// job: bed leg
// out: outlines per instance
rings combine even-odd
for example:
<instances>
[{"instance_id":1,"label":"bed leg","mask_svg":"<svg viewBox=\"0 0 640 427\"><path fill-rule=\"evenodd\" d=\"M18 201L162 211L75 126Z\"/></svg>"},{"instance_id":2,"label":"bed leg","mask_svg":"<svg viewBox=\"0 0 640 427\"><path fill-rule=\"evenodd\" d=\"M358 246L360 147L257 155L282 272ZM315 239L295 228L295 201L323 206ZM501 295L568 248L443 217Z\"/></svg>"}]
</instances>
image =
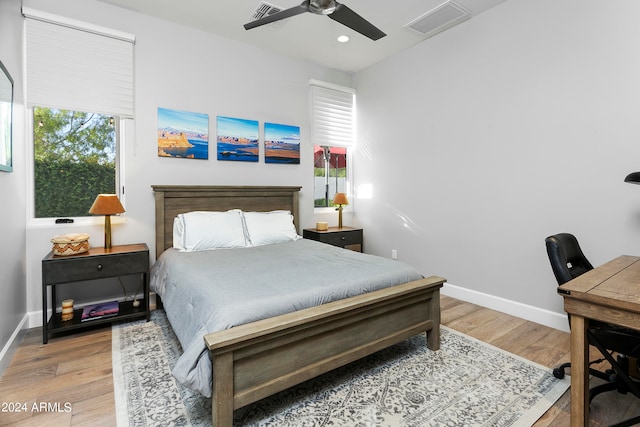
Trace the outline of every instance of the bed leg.
<instances>
[{"instance_id":1,"label":"bed leg","mask_svg":"<svg viewBox=\"0 0 640 427\"><path fill-rule=\"evenodd\" d=\"M440 297L439 290L435 290L433 293L429 303L429 310L431 314L431 318L433 321L433 326L431 330L427 332L427 347L431 350L438 350L440 347L440 324L441 320L440 305Z\"/></svg>"},{"instance_id":2,"label":"bed leg","mask_svg":"<svg viewBox=\"0 0 640 427\"><path fill-rule=\"evenodd\" d=\"M212 423L213 427L232 427L233 423L234 396L233 383L233 353L229 352L212 357L212 371L213 375L212 388Z\"/></svg>"}]
</instances>

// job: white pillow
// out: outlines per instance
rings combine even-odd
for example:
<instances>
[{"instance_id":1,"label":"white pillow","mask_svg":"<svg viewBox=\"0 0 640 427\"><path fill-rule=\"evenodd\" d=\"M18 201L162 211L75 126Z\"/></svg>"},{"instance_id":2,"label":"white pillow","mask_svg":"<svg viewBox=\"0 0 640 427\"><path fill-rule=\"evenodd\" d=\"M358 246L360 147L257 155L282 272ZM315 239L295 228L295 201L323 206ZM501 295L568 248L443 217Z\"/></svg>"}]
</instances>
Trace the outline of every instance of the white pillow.
<instances>
[{"instance_id":1,"label":"white pillow","mask_svg":"<svg viewBox=\"0 0 640 427\"><path fill-rule=\"evenodd\" d=\"M259 246L268 244L277 243L300 239L302 237L297 234L296 229L293 223L293 215L288 211L281 211L261 212L245 212L243 213L249 241L251 246Z\"/></svg>"},{"instance_id":2,"label":"white pillow","mask_svg":"<svg viewBox=\"0 0 640 427\"><path fill-rule=\"evenodd\" d=\"M247 247L248 245L243 224L242 212L237 209L224 212L218 212L196 211L178 215L174 220L173 237L173 247L183 251L196 251L229 248Z\"/></svg>"}]
</instances>

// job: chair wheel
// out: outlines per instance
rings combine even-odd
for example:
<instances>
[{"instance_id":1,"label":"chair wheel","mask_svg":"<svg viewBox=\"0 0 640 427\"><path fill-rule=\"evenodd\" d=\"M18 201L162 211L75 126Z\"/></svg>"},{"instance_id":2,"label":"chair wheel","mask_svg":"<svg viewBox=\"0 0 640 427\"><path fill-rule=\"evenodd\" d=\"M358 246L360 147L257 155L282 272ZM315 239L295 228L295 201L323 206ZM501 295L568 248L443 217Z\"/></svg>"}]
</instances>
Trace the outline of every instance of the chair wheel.
<instances>
[{"instance_id":1,"label":"chair wheel","mask_svg":"<svg viewBox=\"0 0 640 427\"><path fill-rule=\"evenodd\" d=\"M564 369L560 368L554 368L553 371L553 376L558 379L562 379L566 376L565 375Z\"/></svg>"}]
</instances>

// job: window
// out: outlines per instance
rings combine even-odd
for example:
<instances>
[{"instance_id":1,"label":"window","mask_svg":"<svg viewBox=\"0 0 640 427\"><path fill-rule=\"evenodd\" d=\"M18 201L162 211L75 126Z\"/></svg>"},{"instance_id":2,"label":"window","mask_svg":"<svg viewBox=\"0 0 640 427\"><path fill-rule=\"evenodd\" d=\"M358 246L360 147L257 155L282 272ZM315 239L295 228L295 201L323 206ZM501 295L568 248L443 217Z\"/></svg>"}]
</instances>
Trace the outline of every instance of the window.
<instances>
[{"instance_id":1,"label":"window","mask_svg":"<svg viewBox=\"0 0 640 427\"><path fill-rule=\"evenodd\" d=\"M343 147L335 147L314 145L314 207L331 207L334 195L338 192L347 193L347 148Z\"/></svg>"},{"instance_id":2,"label":"window","mask_svg":"<svg viewBox=\"0 0 640 427\"><path fill-rule=\"evenodd\" d=\"M33 108L34 197L34 218L73 217L89 216L88 212L96 196L101 193L118 193L118 174L117 165L118 145L117 118L100 114L40 107Z\"/></svg>"},{"instance_id":3,"label":"window","mask_svg":"<svg viewBox=\"0 0 640 427\"><path fill-rule=\"evenodd\" d=\"M49 218L89 216L88 211L96 196L101 193L114 193L122 196L120 153L124 147L125 123L130 122L134 115L134 47L135 39L133 35L29 8L23 6L22 11L25 18L25 40L26 102L32 114L33 130L33 184L30 188L33 218Z\"/></svg>"},{"instance_id":4,"label":"window","mask_svg":"<svg viewBox=\"0 0 640 427\"><path fill-rule=\"evenodd\" d=\"M314 204L315 208L331 207L334 196L336 192L350 193L349 183L350 155L355 139L354 131L355 127L355 92L351 89L312 80L311 89L312 140L314 144Z\"/></svg>"}]
</instances>

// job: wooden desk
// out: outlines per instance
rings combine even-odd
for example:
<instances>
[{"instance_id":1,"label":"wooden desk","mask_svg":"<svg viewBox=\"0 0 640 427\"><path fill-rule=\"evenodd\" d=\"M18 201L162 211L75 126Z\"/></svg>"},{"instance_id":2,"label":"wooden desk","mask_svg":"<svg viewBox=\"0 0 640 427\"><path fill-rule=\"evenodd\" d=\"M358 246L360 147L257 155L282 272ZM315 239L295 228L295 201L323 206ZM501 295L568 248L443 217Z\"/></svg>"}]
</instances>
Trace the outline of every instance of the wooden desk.
<instances>
[{"instance_id":1,"label":"wooden desk","mask_svg":"<svg viewBox=\"0 0 640 427\"><path fill-rule=\"evenodd\" d=\"M640 257L632 256L620 256L566 283L558 288L558 292L564 297L564 309L571 317L571 427L587 427L589 419L589 374L588 370L589 348L586 333L590 319L606 322L640 330Z\"/></svg>"}]
</instances>

